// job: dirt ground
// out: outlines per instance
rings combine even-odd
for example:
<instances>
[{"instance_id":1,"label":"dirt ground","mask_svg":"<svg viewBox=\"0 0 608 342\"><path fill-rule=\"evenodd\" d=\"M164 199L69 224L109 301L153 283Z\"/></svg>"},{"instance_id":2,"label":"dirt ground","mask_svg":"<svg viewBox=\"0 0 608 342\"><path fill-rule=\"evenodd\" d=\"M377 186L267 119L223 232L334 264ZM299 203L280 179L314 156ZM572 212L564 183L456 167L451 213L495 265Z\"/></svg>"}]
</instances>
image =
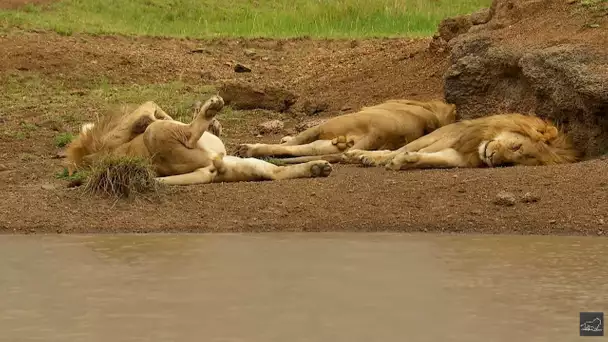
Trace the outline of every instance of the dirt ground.
<instances>
[{"instance_id":1,"label":"dirt ground","mask_svg":"<svg viewBox=\"0 0 608 342\"><path fill-rule=\"evenodd\" d=\"M0 231L7 233L220 232L268 231L410 231L535 234L603 235L608 219L608 160L600 158L575 164L551 167L516 167L496 169L393 172L378 168L336 165L329 178L247 183L214 184L173 188L158 201L113 202L107 199L83 197L77 188L67 188L65 182L54 176L62 167L52 140L57 132L43 123L44 114L36 106L8 113L0 107L0 124L4 131L17 130L24 122L38 125L40 129L24 140L0 134ZM82 35L64 36L46 32L24 32L16 30L0 38L0 78L24 72L35 72L77 92L93 78L103 76L113 84L137 84L163 83L179 80L188 84L220 84L225 81L281 86L299 95L294 111L281 114L289 127L299 122L347 112L391 98L443 99L442 77L447 65L448 53L427 51L430 39L313 40L309 39L274 40L270 39L218 39L206 42L178 39L111 37ZM253 113L240 123L223 123L229 148L238 142L278 141L282 133L256 138L250 129L264 119ZM298 107L307 101L324 106L327 110L313 117L300 113ZM509 206L493 204L500 191L511 192L516 202ZM233 67L236 62L248 65L253 72L235 73ZM72 125L74 131L80 123L93 118L93 113ZM538 200L530 202L522 201L527 192ZM505 36L518 36L510 30ZM35 158L22 158L24 153Z\"/></svg>"}]
</instances>

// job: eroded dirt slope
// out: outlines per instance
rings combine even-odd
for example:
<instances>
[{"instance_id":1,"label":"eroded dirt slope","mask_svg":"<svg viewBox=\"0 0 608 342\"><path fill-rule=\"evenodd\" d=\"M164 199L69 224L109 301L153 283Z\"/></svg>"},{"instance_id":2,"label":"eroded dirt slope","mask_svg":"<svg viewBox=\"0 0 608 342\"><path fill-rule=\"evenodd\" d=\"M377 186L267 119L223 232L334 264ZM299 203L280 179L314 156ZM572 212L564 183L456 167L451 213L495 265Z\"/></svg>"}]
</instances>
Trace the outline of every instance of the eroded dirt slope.
<instances>
[{"instance_id":1,"label":"eroded dirt slope","mask_svg":"<svg viewBox=\"0 0 608 342\"><path fill-rule=\"evenodd\" d=\"M407 172L390 172L383 169L337 166L329 178L256 183L217 184L175 188L159 202L114 203L104 199L81 197L79 191L66 188L66 183L53 177L62 166L52 139L57 132L41 120L47 114L34 105L9 112L0 108L0 124L5 132L20 130L24 124L40 125L33 134L18 139L11 135L0 135L0 230L9 233L61 232L238 231L292 231L367 230L563 234L603 234L607 218L608 161L598 160L557 167L521 167L487 170L442 170ZM191 85L220 84L226 81L280 86L298 94L299 98L291 113L285 113L285 118L294 122L309 120L300 110L305 101L324 103L325 110L316 116L328 116L355 110L361 106L396 97L423 99L443 98L443 76L449 64L447 51L426 51L430 40L387 39L358 41L274 40L217 40L205 42L169 39L77 36L65 37L50 33L25 33L16 31L0 38L0 78L5 79L23 73L36 73L77 93L101 75L111 84L139 84L164 83L179 80ZM242 120L225 122L228 142L278 141L280 133L257 138L247 129L260 121L253 112ZM511 192L516 204L509 206L493 204L499 191ZM82 122L95 118L93 111L65 124L73 130ZM249 73L234 73L234 63L244 63L253 70ZM518 37L511 27L505 26L492 33ZM499 105L491 101L486 107L474 109L491 111ZM537 14L542 19L561 13L548 11ZM526 203L521 201L528 192L538 200ZM551 40L551 29L538 34L547 41ZM533 35L534 30L520 32L524 36ZM62 98L48 98L52 102Z\"/></svg>"}]
</instances>

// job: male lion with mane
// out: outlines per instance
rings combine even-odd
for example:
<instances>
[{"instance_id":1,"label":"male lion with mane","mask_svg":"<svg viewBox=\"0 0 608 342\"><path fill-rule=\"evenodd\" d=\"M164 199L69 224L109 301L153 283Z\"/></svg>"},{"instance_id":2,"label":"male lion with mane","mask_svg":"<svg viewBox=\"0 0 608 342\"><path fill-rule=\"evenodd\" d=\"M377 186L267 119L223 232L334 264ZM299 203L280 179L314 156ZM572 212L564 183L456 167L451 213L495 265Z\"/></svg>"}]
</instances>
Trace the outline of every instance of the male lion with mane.
<instances>
[{"instance_id":1,"label":"male lion with mane","mask_svg":"<svg viewBox=\"0 0 608 342\"><path fill-rule=\"evenodd\" d=\"M84 124L79 135L67 148L68 171L71 176L75 170L90 165L96 160L105 155L149 158L159 182L171 185L183 185L224 182L274 180L317 177L326 177L333 171L328 161L316 160L297 165L287 166L279 166L254 158L242 158L226 155L225 145L218 136L221 128L215 117L225 104L221 96L213 96L203 104L196 105L191 124L186 124L173 119L152 101L146 102L131 112L110 115L106 116L96 124L90 123Z\"/></svg>"},{"instance_id":2,"label":"male lion with mane","mask_svg":"<svg viewBox=\"0 0 608 342\"><path fill-rule=\"evenodd\" d=\"M239 146L236 154L243 157L284 157L288 156L293 158L280 158L281 162L288 163L299 163L311 160L320 159L341 163L343 152L349 149L364 150L396 149L420 137L456 120L456 106L437 100L425 102L405 99L389 100L376 106L364 107L357 112L334 117L320 124L303 131L294 137L288 136L283 137L280 144L243 144Z\"/></svg>"},{"instance_id":3,"label":"male lion with mane","mask_svg":"<svg viewBox=\"0 0 608 342\"><path fill-rule=\"evenodd\" d=\"M349 150L344 154L344 158L352 162L358 162L370 166L384 166L388 169L396 170L432 168L471 168L522 165L534 166L573 163L579 159L580 153L574 149L569 138L551 123L536 116L512 113L510 114L500 114L457 122L442 127L394 151L389 150L379 151Z\"/></svg>"}]
</instances>

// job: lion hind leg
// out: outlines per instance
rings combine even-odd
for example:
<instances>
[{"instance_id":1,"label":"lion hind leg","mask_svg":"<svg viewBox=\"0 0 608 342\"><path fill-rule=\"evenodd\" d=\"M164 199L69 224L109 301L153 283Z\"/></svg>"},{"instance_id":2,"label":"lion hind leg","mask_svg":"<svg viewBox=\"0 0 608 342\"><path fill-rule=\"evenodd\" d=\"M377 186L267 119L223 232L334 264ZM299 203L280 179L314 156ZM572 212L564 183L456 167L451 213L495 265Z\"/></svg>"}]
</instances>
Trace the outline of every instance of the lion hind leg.
<instances>
[{"instance_id":1,"label":"lion hind leg","mask_svg":"<svg viewBox=\"0 0 608 342\"><path fill-rule=\"evenodd\" d=\"M312 161L295 165L282 166L278 166L262 160L254 158L243 158L232 156L227 156L223 158L224 166L224 170L217 175L214 182L228 182L251 181L276 180L302 178L327 177L332 171L331 165L326 161L320 160Z\"/></svg>"},{"instance_id":2,"label":"lion hind leg","mask_svg":"<svg viewBox=\"0 0 608 342\"><path fill-rule=\"evenodd\" d=\"M189 125L189 136L185 144L185 146L192 149L196 148L198 140L200 139L204 132L208 130L210 125L217 114L224 106L224 100L219 96L215 95L210 98L200 107L193 120Z\"/></svg>"},{"instance_id":3,"label":"lion hind leg","mask_svg":"<svg viewBox=\"0 0 608 342\"><path fill-rule=\"evenodd\" d=\"M464 156L454 149L449 148L436 152L402 152L395 156L390 162L386 164L386 169L397 170L414 169L437 168L471 167Z\"/></svg>"},{"instance_id":4,"label":"lion hind leg","mask_svg":"<svg viewBox=\"0 0 608 342\"><path fill-rule=\"evenodd\" d=\"M161 177L157 177L156 180L163 184L172 185L186 185L205 184L212 183L217 173L217 169L211 165L207 167L200 168L192 172L187 173L183 174Z\"/></svg>"}]
</instances>

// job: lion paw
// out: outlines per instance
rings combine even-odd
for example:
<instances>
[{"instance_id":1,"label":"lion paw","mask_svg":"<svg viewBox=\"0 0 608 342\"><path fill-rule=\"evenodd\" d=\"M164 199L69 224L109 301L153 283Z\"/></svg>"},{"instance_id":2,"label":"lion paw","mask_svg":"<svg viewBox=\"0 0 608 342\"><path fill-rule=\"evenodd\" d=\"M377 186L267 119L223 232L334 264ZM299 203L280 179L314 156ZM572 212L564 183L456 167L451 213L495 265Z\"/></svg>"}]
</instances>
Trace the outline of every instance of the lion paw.
<instances>
[{"instance_id":1,"label":"lion paw","mask_svg":"<svg viewBox=\"0 0 608 342\"><path fill-rule=\"evenodd\" d=\"M385 166L387 170L392 170L396 171L409 168L415 165L420 159L420 155L416 153L409 152L405 152L396 156L389 162Z\"/></svg>"},{"instance_id":2,"label":"lion paw","mask_svg":"<svg viewBox=\"0 0 608 342\"><path fill-rule=\"evenodd\" d=\"M367 151L358 149L352 149L343 153L344 160L354 162L359 162L362 155L369 151Z\"/></svg>"},{"instance_id":3,"label":"lion paw","mask_svg":"<svg viewBox=\"0 0 608 342\"><path fill-rule=\"evenodd\" d=\"M285 136L281 138L279 144L284 144L289 142L295 138L291 136Z\"/></svg>"},{"instance_id":4,"label":"lion paw","mask_svg":"<svg viewBox=\"0 0 608 342\"><path fill-rule=\"evenodd\" d=\"M224 107L224 102L223 98L217 95L215 95L210 98L203 104L202 109L204 111L203 116L204 114L205 118L210 119L214 118L219 111Z\"/></svg>"},{"instance_id":5,"label":"lion paw","mask_svg":"<svg viewBox=\"0 0 608 342\"><path fill-rule=\"evenodd\" d=\"M222 126L221 124L218 120L214 118L210 123L209 126L208 131L218 137L220 137L222 132Z\"/></svg>"},{"instance_id":6,"label":"lion paw","mask_svg":"<svg viewBox=\"0 0 608 342\"><path fill-rule=\"evenodd\" d=\"M333 139L332 140L332 144L337 147L340 151L346 150L354 145L354 141L353 139L349 139L348 140L346 136L339 136Z\"/></svg>"},{"instance_id":7,"label":"lion paw","mask_svg":"<svg viewBox=\"0 0 608 342\"><path fill-rule=\"evenodd\" d=\"M255 152L255 145L253 144L242 144L237 147L235 154L237 156L243 158L253 157Z\"/></svg>"},{"instance_id":8,"label":"lion paw","mask_svg":"<svg viewBox=\"0 0 608 342\"><path fill-rule=\"evenodd\" d=\"M320 161L316 162L313 162L313 164L310 169L311 175L313 177L325 177L329 176L332 171L332 167L330 163L326 161Z\"/></svg>"}]
</instances>

